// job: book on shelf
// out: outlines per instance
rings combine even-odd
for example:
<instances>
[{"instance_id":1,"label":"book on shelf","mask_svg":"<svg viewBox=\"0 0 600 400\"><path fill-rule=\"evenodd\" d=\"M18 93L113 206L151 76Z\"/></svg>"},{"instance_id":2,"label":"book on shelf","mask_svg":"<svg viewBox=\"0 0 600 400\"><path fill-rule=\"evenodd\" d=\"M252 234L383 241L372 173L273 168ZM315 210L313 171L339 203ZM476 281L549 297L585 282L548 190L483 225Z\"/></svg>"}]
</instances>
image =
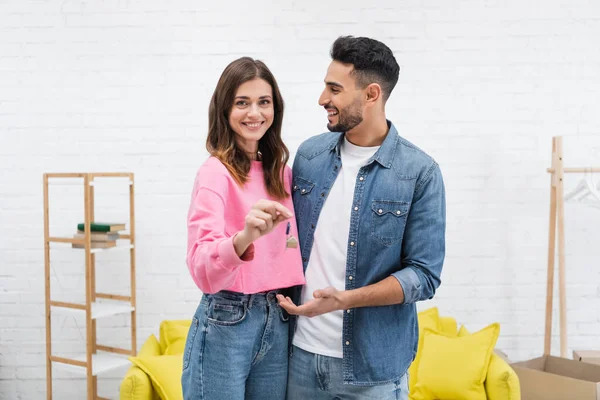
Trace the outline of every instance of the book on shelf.
<instances>
[{"instance_id":1,"label":"book on shelf","mask_svg":"<svg viewBox=\"0 0 600 400\"><path fill-rule=\"evenodd\" d=\"M99 241L114 241L120 238L120 234L117 232L90 232L92 242ZM73 238L78 239L85 239L85 232L78 230L76 234L73 235Z\"/></svg>"},{"instance_id":2,"label":"book on shelf","mask_svg":"<svg viewBox=\"0 0 600 400\"><path fill-rule=\"evenodd\" d=\"M95 241L91 242L91 248L107 248L116 247L116 241ZM75 248L85 248L85 244L83 243L72 243L72 247Z\"/></svg>"},{"instance_id":3,"label":"book on shelf","mask_svg":"<svg viewBox=\"0 0 600 400\"><path fill-rule=\"evenodd\" d=\"M115 232L125 230L127 224L123 223L101 222L90 222L90 230L93 232ZM80 222L77 226L78 231L85 232L85 224Z\"/></svg>"}]
</instances>

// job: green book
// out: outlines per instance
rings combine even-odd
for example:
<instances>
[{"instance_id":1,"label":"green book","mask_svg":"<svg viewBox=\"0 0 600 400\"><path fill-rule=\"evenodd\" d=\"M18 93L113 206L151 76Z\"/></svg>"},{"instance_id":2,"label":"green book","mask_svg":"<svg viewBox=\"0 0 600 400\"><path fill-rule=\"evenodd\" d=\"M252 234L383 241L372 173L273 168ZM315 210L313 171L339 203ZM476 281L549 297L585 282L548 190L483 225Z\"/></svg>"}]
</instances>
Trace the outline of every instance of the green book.
<instances>
[{"instance_id":1,"label":"green book","mask_svg":"<svg viewBox=\"0 0 600 400\"><path fill-rule=\"evenodd\" d=\"M113 232L123 230L125 230L125 223L117 223L95 222L91 222L90 227L92 232ZM81 231L85 231L84 228L84 223L79 223L76 228Z\"/></svg>"}]
</instances>

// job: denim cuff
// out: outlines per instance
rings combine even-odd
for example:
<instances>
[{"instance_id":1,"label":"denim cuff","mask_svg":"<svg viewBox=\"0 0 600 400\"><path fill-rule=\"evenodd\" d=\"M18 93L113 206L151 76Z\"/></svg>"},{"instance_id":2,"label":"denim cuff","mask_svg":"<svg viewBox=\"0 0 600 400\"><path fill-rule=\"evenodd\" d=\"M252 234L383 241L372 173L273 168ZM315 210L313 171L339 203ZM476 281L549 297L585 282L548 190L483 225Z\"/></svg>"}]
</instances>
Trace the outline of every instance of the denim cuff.
<instances>
[{"instance_id":1,"label":"denim cuff","mask_svg":"<svg viewBox=\"0 0 600 400\"><path fill-rule=\"evenodd\" d=\"M392 274L399 282L402 287L404 294L404 300L403 304L409 304L417 302L420 297L421 283L419 277L415 271L412 268L408 267Z\"/></svg>"}]
</instances>

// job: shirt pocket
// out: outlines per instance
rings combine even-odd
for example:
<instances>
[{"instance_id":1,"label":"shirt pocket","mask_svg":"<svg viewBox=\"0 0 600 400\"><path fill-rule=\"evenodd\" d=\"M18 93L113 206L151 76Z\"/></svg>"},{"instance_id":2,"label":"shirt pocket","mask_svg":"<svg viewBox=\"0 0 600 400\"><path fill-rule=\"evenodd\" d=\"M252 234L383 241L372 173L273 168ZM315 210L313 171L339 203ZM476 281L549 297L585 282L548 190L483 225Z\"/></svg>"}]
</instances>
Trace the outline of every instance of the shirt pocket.
<instances>
[{"instance_id":1,"label":"shirt pocket","mask_svg":"<svg viewBox=\"0 0 600 400\"><path fill-rule=\"evenodd\" d=\"M293 180L292 192L295 211L296 217L299 221L307 212L310 212L310 194L314 188L315 184L305 179L296 176Z\"/></svg>"},{"instance_id":2,"label":"shirt pocket","mask_svg":"<svg viewBox=\"0 0 600 400\"><path fill-rule=\"evenodd\" d=\"M372 204L371 234L373 238L387 246L399 241L402 239L406 223L406 220L410 205L410 203L406 202L386 200L374 200Z\"/></svg>"}]
</instances>

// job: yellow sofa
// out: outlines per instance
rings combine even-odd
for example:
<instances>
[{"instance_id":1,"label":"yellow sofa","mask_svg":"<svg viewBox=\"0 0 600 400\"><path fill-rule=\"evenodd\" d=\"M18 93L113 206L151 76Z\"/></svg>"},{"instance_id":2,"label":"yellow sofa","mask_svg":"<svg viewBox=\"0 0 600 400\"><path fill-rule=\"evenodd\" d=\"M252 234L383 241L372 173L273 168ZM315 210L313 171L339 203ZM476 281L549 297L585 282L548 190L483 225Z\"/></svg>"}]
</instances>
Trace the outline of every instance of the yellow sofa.
<instances>
[{"instance_id":1,"label":"yellow sofa","mask_svg":"<svg viewBox=\"0 0 600 400\"><path fill-rule=\"evenodd\" d=\"M149 336L142 346L136 357L131 357L132 365L126 374L120 385L120 400L179 400L183 399L180 381L185 343L191 320L166 320L161 322L159 332L159 340L153 335Z\"/></svg>"},{"instance_id":2,"label":"yellow sofa","mask_svg":"<svg viewBox=\"0 0 600 400\"><path fill-rule=\"evenodd\" d=\"M504 353L494 350L500 329L499 324L494 323L477 332L471 333L463 326L458 329L457 322L453 317L441 316L437 307L433 307L418 313L419 329L419 345L415 359L409 369L410 400L431 400L441 398L460 399L521 400L520 387L518 376L504 358Z\"/></svg>"},{"instance_id":3,"label":"yellow sofa","mask_svg":"<svg viewBox=\"0 0 600 400\"><path fill-rule=\"evenodd\" d=\"M489 356L480 362L485 369L479 379L485 393L485 399L494 400L520 400L520 389L518 377L506 361L498 354L492 351L497 337L497 330L493 323L489 329L471 334L463 327L459 330L455 318L440 315L437 308L433 307L418 313L420 340L416 358L409 370L411 394L411 400L435 399L430 391L429 397L421 392L430 386L443 385L445 390L457 385L466 384L464 378L471 374L476 362L469 364L469 373L462 371L458 361L465 361L478 355L477 351L468 352L464 350L487 341L484 347L491 348ZM182 395L180 382L184 347L191 320L166 320L161 322L158 340L153 334L148 337L136 357L131 357L132 364L120 385L120 400L182 400ZM477 399L477 388L467 388L464 395L438 398L452 398ZM434 369L427 367L428 357L432 359ZM460 357L452 357L452 351L460 351Z\"/></svg>"}]
</instances>

